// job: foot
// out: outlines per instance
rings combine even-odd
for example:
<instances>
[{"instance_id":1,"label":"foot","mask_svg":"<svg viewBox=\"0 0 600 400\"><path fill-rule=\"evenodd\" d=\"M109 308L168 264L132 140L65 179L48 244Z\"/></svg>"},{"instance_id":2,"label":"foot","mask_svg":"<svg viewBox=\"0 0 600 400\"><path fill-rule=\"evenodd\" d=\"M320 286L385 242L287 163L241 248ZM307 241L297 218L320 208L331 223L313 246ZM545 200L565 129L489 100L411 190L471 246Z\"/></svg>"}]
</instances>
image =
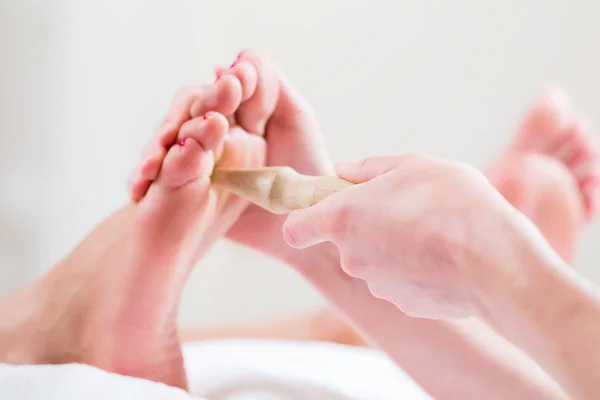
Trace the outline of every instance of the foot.
<instances>
[{"instance_id":1,"label":"foot","mask_svg":"<svg viewBox=\"0 0 600 400\"><path fill-rule=\"evenodd\" d=\"M243 63L237 67L238 75L229 74L218 79L213 84L202 87L191 87L183 89L174 99L172 108L159 125L154 138L146 145L138 164L129 177L128 186L130 197L133 202L139 202L144 197L161 170L166 153L169 147L191 136L203 124L215 115L223 114L231 123L221 144L215 146L212 142L217 138L206 137L200 138L211 142L207 144L214 147L213 153L217 167L242 168L250 168L264 165L266 146L262 136L250 134L234 123L232 116L242 104L254 101L260 94L257 88L257 80L256 71L247 63ZM205 237L200 247L195 249L194 257L197 261L202 254L214 241L225 233L247 206L247 202L218 187L210 187L215 197L215 204L207 212L213 216L209 236Z\"/></svg>"},{"instance_id":2,"label":"foot","mask_svg":"<svg viewBox=\"0 0 600 400\"><path fill-rule=\"evenodd\" d=\"M130 192L137 204L127 206L106 220L68 257L56 267L41 281L9 298L1 304L5 323L0 340L0 352L3 360L14 362L43 363L83 362L114 372L153 380L184 388L186 383L176 325L177 307L183 286L193 265L202 251L232 224L247 204L210 185L210 176L216 162L235 167L257 167L264 161L264 142L261 137L249 134L238 128L230 128L227 118L218 111L231 114L247 94L235 77L226 77L210 87L184 90L175 100L172 109L158 129L158 134L146 148L143 158L130 179ZM17 314L11 316L11 307L16 304L22 305ZM192 106L201 116L193 116L189 113Z\"/></svg>"},{"instance_id":3,"label":"foot","mask_svg":"<svg viewBox=\"0 0 600 400\"><path fill-rule=\"evenodd\" d=\"M148 379L184 388L186 384L185 372L176 328L178 303L185 282L193 266L194 252L209 227L217 196L210 186L210 178L215 162L213 153L222 146L228 130L228 122L222 114L212 113L206 118L191 121L192 127L183 126L179 133L187 135L167 150L156 178L149 187L146 195L133 210L130 220L116 244L110 247L98 261L86 280L71 282L78 289L64 298L55 299L58 306L54 325L63 327L62 331L53 331L55 345L47 361L54 362L80 362L96 366L111 372ZM65 286L61 274L56 272L44 284L52 294Z\"/></svg>"},{"instance_id":4,"label":"foot","mask_svg":"<svg viewBox=\"0 0 600 400\"><path fill-rule=\"evenodd\" d=\"M504 196L535 223L556 251L567 261L572 259L583 223L593 217L597 208L600 173L596 150L584 125L574 112L566 95L559 89L549 89L540 95L526 115L518 131L505 151L489 168L486 175Z\"/></svg>"},{"instance_id":5,"label":"foot","mask_svg":"<svg viewBox=\"0 0 600 400\"><path fill-rule=\"evenodd\" d=\"M230 227L247 205L245 201L209 184L214 165L241 168L259 167L264 161L264 141L260 136L251 135L236 126L230 127L226 115L232 115L242 102L253 98L254 89L242 86L238 77L228 76L200 91L188 90L175 99L173 109L160 126L158 135L149 143L129 182L131 197L137 204L131 228L118 246L102 262L115 268L98 268L98 277L93 279L90 304L97 305L98 311L85 310L84 342L94 344L83 351L83 361L110 371L159 381L175 386L186 387L185 374L176 324L179 299L191 269L204 251ZM247 85L252 85L252 71L240 79ZM115 293L110 300L101 301L108 287Z\"/></svg>"},{"instance_id":6,"label":"foot","mask_svg":"<svg viewBox=\"0 0 600 400\"><path fill-rule=\"evenodd\" d=\"M181 387L186 387L185 375L176 326L180 294L195 262L195 251L202 242L206 232L210 230L219 195L210 187L210 177L215 163L214 154L223 144L228 128L228 122L222 114L212 113L203 118L191 120L180 129L178 143L169 148L161 164L160 171L135 209L130 226L118 244L102 258L86 290L85 312L82 316L81 343L90 344L81 350L81 361L113 372L150 379ZM110 297L105 296L110 289Z\"/></svg>"}]
</instances>

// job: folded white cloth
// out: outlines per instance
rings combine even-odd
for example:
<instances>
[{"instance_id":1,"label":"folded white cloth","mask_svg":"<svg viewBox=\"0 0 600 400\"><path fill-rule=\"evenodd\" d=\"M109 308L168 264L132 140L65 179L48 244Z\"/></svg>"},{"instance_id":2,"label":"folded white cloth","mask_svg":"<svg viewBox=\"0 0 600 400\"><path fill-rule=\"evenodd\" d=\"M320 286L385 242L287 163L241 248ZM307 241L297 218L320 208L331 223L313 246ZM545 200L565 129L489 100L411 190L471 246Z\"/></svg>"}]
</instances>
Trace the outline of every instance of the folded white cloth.
<instances>
[{"instance_id":1,"label":"folded white cloth","mask_svg":"<svg viewBox=\"0 0 600 400\"><path fill-rule=\"evenodd\" d=\"M273 340L222 340L188 344L184 346L184 354L192 396L181 390L145 380L108 373L93 367L78 364L58 365L32 365L16 366L0 364L0 399L7 400L184 400L200 399L223 400L389 400L395 399L422 400L430 399L421 389L381 353L374 350L324 343L279 341Z\"/></svg>"},{"instance_id":2,"label":"folded white cloth","mask_svg":"<svg viewBox=\"0 0 600 400\"><path fill-rule=\"evenodd\" d=\"M0 364L0 399L5 400L165 400L198 400L182 390L141 379L122 376L105 372L96 368L79 364L53 365L28 365L16 366Z\"/></svg>"},{"instance_id":3,"label":"folded white cloth","mask_svg":"<svg viewBox=\"0 0 600 400\"><path fill-rule=\"evenodd\" d=\"M253 400L257 399L272 400L368 400L431 400L427 394L383 353L377 350L329 343L311 342L298 342L283 340L224 340L190 343L183 346L191 393L203 396L211 400Z\"/></svg>"}]
</instances>

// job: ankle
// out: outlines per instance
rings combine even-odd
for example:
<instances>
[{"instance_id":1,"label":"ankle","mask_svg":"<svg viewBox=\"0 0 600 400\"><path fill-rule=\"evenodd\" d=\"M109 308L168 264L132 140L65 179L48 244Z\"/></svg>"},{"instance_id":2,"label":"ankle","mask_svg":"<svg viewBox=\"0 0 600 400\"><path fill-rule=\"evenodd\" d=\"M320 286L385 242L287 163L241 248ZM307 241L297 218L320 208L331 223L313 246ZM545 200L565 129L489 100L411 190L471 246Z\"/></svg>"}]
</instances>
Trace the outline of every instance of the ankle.
<instances>
[{"instance_id":1,"label":"ankle","mask_svg":"<svg viewBox=\"0 0 600 400\"><path fill-rule=\"evenodd\" d=\"M71 330L71 322L65 320L65 305L57 294L43 279L5 298L0 304L0 361L16 364L31 364L54 363L66 345L71 346L72 335L64 335Z\"/></svg>"}]
</instances>

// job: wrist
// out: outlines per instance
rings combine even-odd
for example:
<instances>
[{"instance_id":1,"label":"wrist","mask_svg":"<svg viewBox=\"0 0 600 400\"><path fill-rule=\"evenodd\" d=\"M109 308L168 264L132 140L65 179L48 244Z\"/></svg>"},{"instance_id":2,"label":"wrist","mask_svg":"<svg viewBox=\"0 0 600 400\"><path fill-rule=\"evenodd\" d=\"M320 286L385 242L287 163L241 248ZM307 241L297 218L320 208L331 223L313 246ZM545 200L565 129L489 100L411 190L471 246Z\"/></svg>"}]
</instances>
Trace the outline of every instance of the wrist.
<instances>
[{"instance_id":1,"label":"wrist","mask_svg":"<svg viewBox=\"0 0 600 400\"><path fill-rule=\"evenodd\" d=\"M593 370L599 367L600 359L594 360L597 339L600 335L600 298L592 284L572 270L541 238L541 233L539 237L530 237L526 244L515 249L516 258L511 260L516 268L504 270L504 274L497 274L486 281L486 286L481 286L488 294L482 297L481 318L499 333L526 353L543 368L572 395L585 397L593 383L585 382L585 370Z\"/></svg>"},{"instance_id":2,"label":"wrist","mask_svg":"<svg viewBox=\"0 0 600 400\"><path fill-rule=\"evenodd\" d=\"M565 288L562 279L567 267L559 257L549 253L541 254L521 248L519 260L514 265L519 267L491 275L481 287L483 293L479 297L479 317L508 339L523 336L536 336L540 330L550 330L557 336L572 306L570 291ZM548 349L554 344L545 337L535 338L533 344Z\"/></svg>"},{"instance_id":3,"label":"wrist","mask_svg":"<svg viewBox=\"0 0 600 400\"><path fill-rule=\"evenodd\" d=\"M476 310L476 316L492 325L502 325L504 320L512 317L516 309L536 300L542 292L548 290L551 277L559 270L563 269L565 264L547 242L541 233L533 223L518 211L511 208L512 212L504 213L499 221L498 229L491 242L487 242L482 252L476 253L479 257L470 259L466 264L472 266L469 270L470 286Z\"/></svg>"}]
</instances>

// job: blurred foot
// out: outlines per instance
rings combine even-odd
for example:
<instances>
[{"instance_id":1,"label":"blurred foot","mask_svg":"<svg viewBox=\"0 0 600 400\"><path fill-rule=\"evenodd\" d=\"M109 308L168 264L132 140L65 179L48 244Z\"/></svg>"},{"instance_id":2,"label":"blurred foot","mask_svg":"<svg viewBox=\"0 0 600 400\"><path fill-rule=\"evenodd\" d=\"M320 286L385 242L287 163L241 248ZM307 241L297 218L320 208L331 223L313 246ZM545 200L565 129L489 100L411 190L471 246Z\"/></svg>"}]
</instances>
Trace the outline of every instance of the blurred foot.
<instances>
[{"instance_id":1,"label":"blurred foot","mask_svg":"<svg viewBox=\"0 0 600 400\"><path fill-rule=\"evenodd\" d=\"M519 129L507 148L497 160L489 167L486 175L510 203L520 210L535 223L555 250L567 261L571 260L577 247L580 232L584 223L595 215L598 202L599 167L597 154L587 130L580 119L574 112L565 93L559 89L553 88L542 93L525 116Z\"/></svg>"}]
</instances>

